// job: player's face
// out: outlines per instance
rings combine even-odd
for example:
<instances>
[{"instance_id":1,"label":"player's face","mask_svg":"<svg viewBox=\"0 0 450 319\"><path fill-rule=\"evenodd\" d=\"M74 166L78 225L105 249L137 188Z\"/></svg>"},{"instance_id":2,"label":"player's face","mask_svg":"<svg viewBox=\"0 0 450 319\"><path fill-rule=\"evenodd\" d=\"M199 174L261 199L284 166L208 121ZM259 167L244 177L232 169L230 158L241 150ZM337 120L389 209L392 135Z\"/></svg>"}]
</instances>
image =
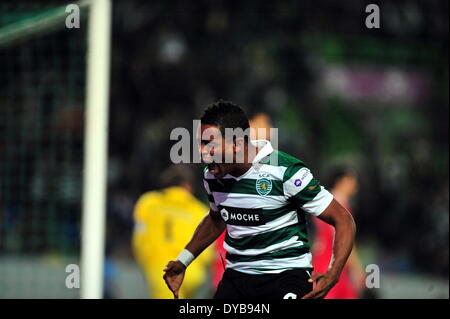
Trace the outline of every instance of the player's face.
<instances>
[{"instance_id":1,"label":"player's face","mask_svg":"<svg viewBox=\"0 0 450 319\"><path fill-rule=\"evenodd\" d=\"M235 149L232 141L230 142L225 139L217 126L202 124L200 131L200 152L202 161L208 165L209 172L217 178L221 178L230 172L233 168L235 164L233 163L235 156ZM231 160L231 164L226 162Z\"/></svg>"}]
</instances>

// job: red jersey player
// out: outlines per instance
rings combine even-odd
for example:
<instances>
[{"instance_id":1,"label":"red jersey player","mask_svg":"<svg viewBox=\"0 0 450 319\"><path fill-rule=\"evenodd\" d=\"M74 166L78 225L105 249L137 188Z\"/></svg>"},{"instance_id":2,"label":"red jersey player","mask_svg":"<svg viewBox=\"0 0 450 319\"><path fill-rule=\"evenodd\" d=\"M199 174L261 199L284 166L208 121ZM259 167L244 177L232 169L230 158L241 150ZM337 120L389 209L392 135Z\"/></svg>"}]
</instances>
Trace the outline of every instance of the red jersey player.
<instances>
[{"instance_id":1,"label":"red jersey player","mask_svg":"<svg viewBox=\"0 0 450 319\"><path fill-rule=\"evenodd\" d=\"M365 281L365 274L357 255L355 246L341 274L339 282L330 290L325 299L355 299L359 298ZM334 228L330 225L317 218L312 218L316 232L313 250L313 261L314 271L322 273L326 272L330 263L334 236ZM336 200L349 211L351 212L349 204L350 199L354 196L358 188L358 183L356 173L348 169L339 169L333 175L331 192Z\"/></svg>"}]
</instances>

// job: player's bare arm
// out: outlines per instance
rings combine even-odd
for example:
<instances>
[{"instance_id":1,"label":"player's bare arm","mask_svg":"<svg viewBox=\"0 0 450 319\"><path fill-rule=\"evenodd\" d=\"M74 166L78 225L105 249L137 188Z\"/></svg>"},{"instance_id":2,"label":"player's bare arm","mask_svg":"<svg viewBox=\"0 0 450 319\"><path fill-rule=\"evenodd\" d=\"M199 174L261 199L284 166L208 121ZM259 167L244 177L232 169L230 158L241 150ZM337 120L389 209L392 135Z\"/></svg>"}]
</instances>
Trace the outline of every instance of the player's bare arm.
<instances>
[{"instance_id":1,"label":"player's bare arm","mask_svg":"<svg viewBox=\"0 0 450 319\"><path fill-rule=\"evenodd\" d=\"M318 218L335 227L335 236L333 246L333 254L328 271L324 274L318 273L314 273L310 281L314 282L314 287L312 291L304 296L303 299L317 299L324 298L329 291L338 281L341 273L352 249L356 228L354 220L351 214L341 205L334 199Z\"/></svg>"},{"instance_id":2,"label":"player's bare arm","mask_svg":"<svg viewBox=\"0 0 450 319\"><path fill-rule=\"evenodd\" d=\"M208 213L199 224L194 233L192 238L186 246L185 249L192 254L194 258L196 257L205 249L216 240L225 229L226 225L218 212L211 210ZM179 259L175 261L169 261L169 262L164 270L165 273L163 277L170 290L173 292L175 298L178 298L181 285L184 278L185 272L187 265L183 264Z\"/></svg>"}]
</instances>

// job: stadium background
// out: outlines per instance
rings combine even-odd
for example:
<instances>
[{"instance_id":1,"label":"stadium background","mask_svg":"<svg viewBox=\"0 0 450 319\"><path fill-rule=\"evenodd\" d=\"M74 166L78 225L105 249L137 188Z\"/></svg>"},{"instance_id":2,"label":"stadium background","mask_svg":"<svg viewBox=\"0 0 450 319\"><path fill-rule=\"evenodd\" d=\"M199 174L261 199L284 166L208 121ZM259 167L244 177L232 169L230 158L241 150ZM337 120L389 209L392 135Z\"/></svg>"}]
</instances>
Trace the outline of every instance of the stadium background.
<instances>
[{"instance_id":1,"label":"stadium background","mask_svg":"<svg viewBox=\"0 0 450 319\"><path fill-rule=\"evenodd\" d=\"M196 1L113 1L108 153L106 261L105 267L106 297L123 298L146 298L145 284L131 254L132 208L139 195L146 191L158 189L158 173L170 164L169 151L174 142L169 140L170 131L176 127L192 128L192 119L198 119L204 106L219 98L231 100L245 107L249 113L266 112L279 130L279 148L307 162L319 179L326 179L326 172L333 164L346 163L355 165L360 177L360 190L353 207L358 228L357 241L364 264L377 264L381 271L381 286L376 295L381 298L448 298L448 179L448 1L322 1ZM10 44L0 44L0 298L78 298L79 290L65 288L66 264L79 264L85 82L86 26L83 16L80 29L55 28L50 32L24 37ZM5 1L0 4L0 29L12 23L50 14L52 9L69 4L61 1ZM377 2L381 11L381 29L365 28L365 6ZM207 202L200 181L201 166L192 165L198 173L197 196Z\"/></svg>"}]
</instances>

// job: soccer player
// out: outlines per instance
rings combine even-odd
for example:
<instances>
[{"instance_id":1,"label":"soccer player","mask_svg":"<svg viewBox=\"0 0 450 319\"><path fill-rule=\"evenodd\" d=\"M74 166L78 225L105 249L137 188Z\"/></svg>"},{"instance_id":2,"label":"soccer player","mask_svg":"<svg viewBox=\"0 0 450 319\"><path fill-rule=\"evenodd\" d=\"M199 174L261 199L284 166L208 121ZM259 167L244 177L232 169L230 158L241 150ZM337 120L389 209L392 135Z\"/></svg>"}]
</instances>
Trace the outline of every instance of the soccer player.
<instances>
[{"instance_id":1,"label":"soccer player","mask_svg":"<svg viewBox=\"0 0 450 319\"><path fill-rule=\"evenodd\" d=\"M249 118L249 124L253 134L249 137L255 140L262 139L266 139L270 140L270 128L272 127L271 120L268 114L262 112L258 112ZM216 290L221 279L223 275L226 262L222 256L225 256L226 252L223 246L224 241L226 233L226 231L224 231L215 242L215 248L216 252L215 256L215 260L212 267L212 278L213 280L212 285L214 290ZM262 133L260 137L259 133Z\"/></svg>"},{"instance_id":2,"label":"soccer player","mask_svg":"<svg viewBox=\"0 0 450 319\"><path fill-rule=\"evenodd\" d=\"M365 278L365 273L357 252L355 245L341 274L339 282L330 290L325 299L359 299L364 290ZM346 167L338 167L332 172L329 183L330 190L336 200L351 213L350 202L358 190L358 178L355 171ZM313 219L316 232L314 243L312 248L313 258L313 266L316 271L323 272L327 270L330 258L332 254L332 245L334 234L334 228L319 219Z\"/></svg>"},{"instance_id":3,"label":"soccer player","mask_svg":"<svg viewBox=\"0 0 450 319\"><path fill-rule=\"evenodd\" d=\"M210 203L210 211L199 224L191 239L175 261L170 261L165 268L164 280L177 299L187 268L190 263L226 229L225 246L226 251L226 269L214 297L218 299L252 299L323 298L337 282L353 246L355 227L353 218L313 176L311 172L302 161L283 152L274 149L268 141L249 141L248 135L227 137L227 128L249 130L248 118L241 108L231 102L220 101L208 106L201 119L201 142L200 149L203 161L208 163L204 173L204 184ZM335 234L332 259L327 273L312 273L312 258L306 230L305 212L315 216L335 227ZM232 157L232 163L226 163Z\"/></svg>"}]
</instances>

